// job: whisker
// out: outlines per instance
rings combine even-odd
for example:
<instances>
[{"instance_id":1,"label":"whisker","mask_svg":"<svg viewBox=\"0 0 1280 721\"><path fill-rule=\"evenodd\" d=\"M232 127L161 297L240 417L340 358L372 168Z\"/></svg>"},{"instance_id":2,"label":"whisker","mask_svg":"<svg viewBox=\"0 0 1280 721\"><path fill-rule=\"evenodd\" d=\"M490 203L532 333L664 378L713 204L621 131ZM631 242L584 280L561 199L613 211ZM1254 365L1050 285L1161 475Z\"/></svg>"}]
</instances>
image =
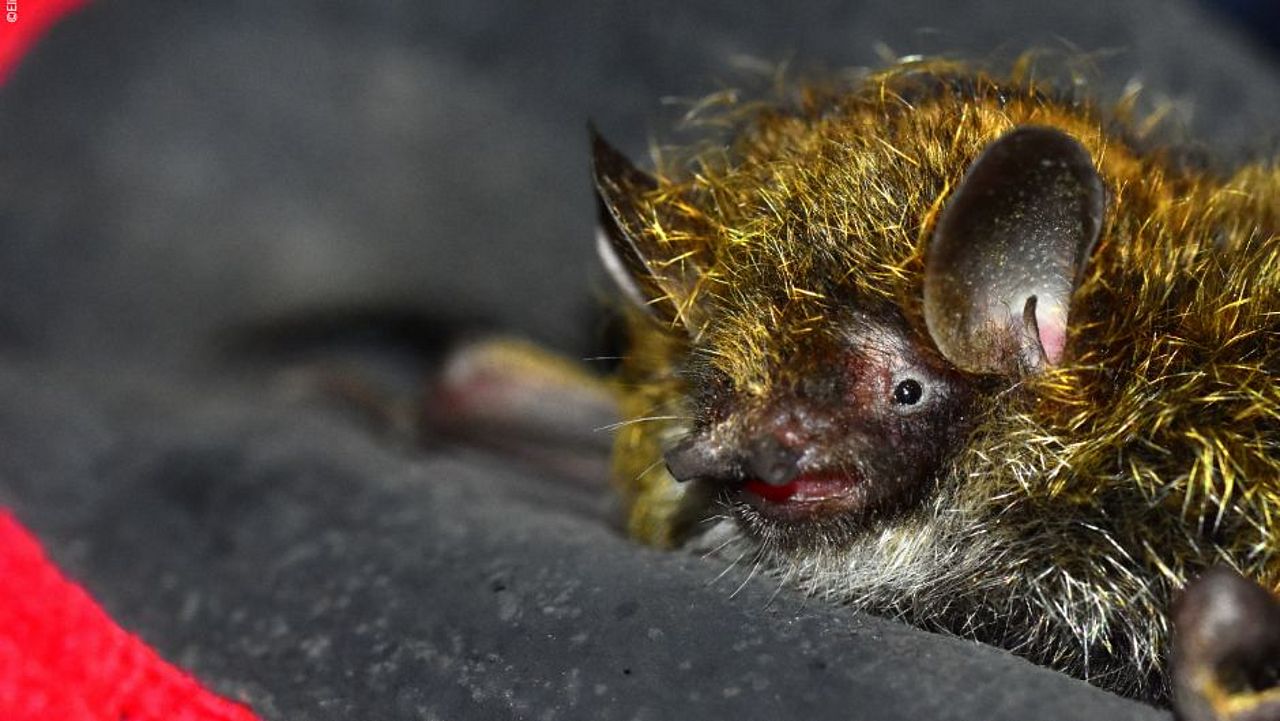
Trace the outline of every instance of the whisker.
<instances>
[{"instance_id":1,"label":"whisker","mask_svg":"<svg viewBox=\"0 0 1280 721\"><path fill-rule=\"evenodd\" d=\"M701 557L704 560L708 559L712 556L717 554L739 539L734 537L730 537L714 548L711 549L702 554Z\"/></svg>"},{"instance_id":2,"label":"whisker","mask_svg":"<svg viewBox=\"0 0 1280 721\"><path fill-rule=\"evenodd\" d=\"M660 421L683 420L694 420L689 416L670 415L668 416L648 416L621 421L616 423L610 424L593 429L594 432L613 431L631 425L638 423Z\"/></svg>"},{"instance_id":3,"label":"whisker","mask_svg":"<svg viewBox=\"0 0 1280 721\"><path fill-rule=\"evenodd\" d=\"M786 572L779 577L779 581L775 589L770 596L764 606L764 609L768 610L786 586L788 586L794 574L794 567L789 567Z\"/></svg>"},{"instance_id":4,"label":"whisker","mask_svg":"<svg viewBox=\"0 0 1280 721\"><path fill-rule=\"evenodd\" d=\"M665 462L661 457L659 459L650 464L641 471L633 478L633 482L637 482L644 476L657 467Z\"/></svg>"},{"instance_id":5,"label":"whisker","mask_svg":"<svg viewBox=\"0 0 1280 721\"><path fill-rule=\"evenodd\" d=\"M742 590L746 588L763 565L763 560L758 552L753 560L752 567L747 576L737 588L730 594L729 599L734 599Z\"/></svg>"},{"instance_id":6,"label":"whisker","mask_svg":"<svg viewBox=\"0 0 1280 721\"><path fill-rule=\"evenodd\" d=\"M732 570L752 551L749 550L744 550L735 560L730 563L716 576L706 584L707 587L711 587L717 583Z\"/></svg>"}]
</instances>

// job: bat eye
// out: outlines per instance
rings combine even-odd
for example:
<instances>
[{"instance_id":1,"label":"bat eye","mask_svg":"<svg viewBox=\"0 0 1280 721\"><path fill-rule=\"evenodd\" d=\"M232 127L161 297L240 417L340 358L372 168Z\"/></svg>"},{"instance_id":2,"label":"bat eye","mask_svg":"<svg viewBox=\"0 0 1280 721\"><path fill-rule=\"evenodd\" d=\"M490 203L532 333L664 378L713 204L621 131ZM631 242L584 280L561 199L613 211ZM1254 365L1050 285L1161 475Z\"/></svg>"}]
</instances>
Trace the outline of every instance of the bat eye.
<instances>
[{"instance_id":1,"label":"bat eye","mask_svg":"<svg viewBox=\"0 0 1280 721\"><path fill-rule=\"evenodd\" d=\"M907 406L914 405L920 401L924 392L922 385L917 380L908 378L898 383L894 389L893 394L893 399L896 404Z\"/></svg>"}]
</instances>

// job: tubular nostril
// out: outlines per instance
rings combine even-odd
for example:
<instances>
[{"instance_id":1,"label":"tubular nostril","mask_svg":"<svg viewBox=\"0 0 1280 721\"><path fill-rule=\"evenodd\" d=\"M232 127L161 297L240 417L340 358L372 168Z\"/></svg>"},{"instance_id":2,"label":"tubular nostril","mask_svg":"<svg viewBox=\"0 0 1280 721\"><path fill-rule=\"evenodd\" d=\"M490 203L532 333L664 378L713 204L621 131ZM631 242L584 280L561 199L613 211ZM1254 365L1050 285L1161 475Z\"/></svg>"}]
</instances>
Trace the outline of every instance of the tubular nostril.
<instances>
[{"instance_id":1,"label":"tubular nostril","mask_svg":"<svg viewBox=\"0 0 1280 721\"><path fill-rule=\"evenodd\" d=\"M724 480L733 474L733 465L725 461L722 453L717 453L715 445L697 437L686 437L667 450L663 457L670 475L677 481L684 482L696 479Z\"/></svg>"},{"instance_id":2,"label":"tubular nostril","mask_svg":"<svg viewBox=\"0 0 1280 721\"><path fill-rule=\"evenodd\" d=\"M748 468L752 475L768 485L783 486L791 482L799 473L799 462L803 453L788 446L772 435L767 435L755 442L751 447L748 457Z\"/></svg>"}]
</instances>

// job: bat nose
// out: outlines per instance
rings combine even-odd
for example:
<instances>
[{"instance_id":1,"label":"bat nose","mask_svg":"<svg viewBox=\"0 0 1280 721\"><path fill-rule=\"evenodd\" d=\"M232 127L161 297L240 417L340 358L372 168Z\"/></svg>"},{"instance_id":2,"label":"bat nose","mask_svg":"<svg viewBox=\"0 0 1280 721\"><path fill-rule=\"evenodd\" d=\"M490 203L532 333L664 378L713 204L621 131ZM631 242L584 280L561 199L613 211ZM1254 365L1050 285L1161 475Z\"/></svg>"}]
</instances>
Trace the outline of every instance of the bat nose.
<instances>
[{"instance_id":1,"label":"bat nose","mask_svg":"<svg viewBox=\"0 0 1280 721\"><path fill-rule=\"evenodd\" d=\"M765 435L748 444L741 454L728 454L718 451L719 446L697 437L687 437L669 448L663 455L669 473L676 481L683 482L699 479L726 482L742 479L744 475L773 486L785 486L798 475L802 452L788 445L774 435Z\"/></svg>"},{"instance_id":2,"label":"bat nose","mask_svg":"<svg viewBox=\"0 0 1280 721\"><path fill-rule=\"evenodd\" d=\"M664 453L664 459L669 473L676 481L683 482L701 478L711 480L726 480L735 473L735 466L725 458L723 453L718 453L715 445L695 436L683 438Z\"/></svg>"},{"instance_id":3,"label":"bat nose","mask_svg":"<svg viewBox=\"0 0 1280 721\"><path fill-rule=\"evenodd\" d=\"M784 443L774 435L765 435L750 445L747 456L746 465L752 476L771 486L784 486L791 482L799 473L799 462L802 456L802 452Z\"/></svg>"}]
</instances>

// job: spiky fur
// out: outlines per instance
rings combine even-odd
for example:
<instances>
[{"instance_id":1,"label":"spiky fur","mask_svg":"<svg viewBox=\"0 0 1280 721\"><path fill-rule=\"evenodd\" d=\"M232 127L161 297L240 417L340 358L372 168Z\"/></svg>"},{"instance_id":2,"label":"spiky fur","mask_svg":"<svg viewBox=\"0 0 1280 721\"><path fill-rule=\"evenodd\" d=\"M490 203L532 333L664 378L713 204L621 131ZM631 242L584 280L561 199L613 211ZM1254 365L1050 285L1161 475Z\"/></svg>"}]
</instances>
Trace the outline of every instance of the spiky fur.
<instances>
[{"instance_id":1,"label":"spiky fur","mask_svg":"<svg viewBox=\"0 0 1280 721\"><path fill-rule=\"evenodd\" d=\"M1128 126L1083 99L1066 98L1027 78L997 79L971 68L932 62L898 66L845 89L805 89L791 104L764 104L737 111L738 129L727 148L712 147L658 167L659 189L639 200L653 221L643 230L669 251L668 268L698 274L688 294L654 300L672 303L678 320L669 326L632 313L632 344L620 376L626 418L615 445L615 475L628 501L632 534L653 544L674 545L686 540L688 513L706 505L671 480L661 462L663 446L686 431L694 413L687 401L694 358L724 374L744 393L764 393L784 352L806 334L834 332L823 324L838 296L894 303L919 327L923 248L949 192L984 146L1016 125L1048 125L1067 131L1091 152L1110 197L1102 236L1073 302L1065 362L991 397L973 434L949 464L928 501L906 514L874 520L852 543L814 540L805 551L785 551L720 519L697 545L730 545L732 556L750 552L811 593L993 643L1122 693L1159 700L1166 695L1167 608L1175 592L1208 565L1225 562L1274 590L1280 580L1280 393L1280 172L1269 166L1246 166L1227 178L1178 164L1167 152L1135 149ZM694 269L691 258L713 259Z\"/></svg>"}]
</instances>

